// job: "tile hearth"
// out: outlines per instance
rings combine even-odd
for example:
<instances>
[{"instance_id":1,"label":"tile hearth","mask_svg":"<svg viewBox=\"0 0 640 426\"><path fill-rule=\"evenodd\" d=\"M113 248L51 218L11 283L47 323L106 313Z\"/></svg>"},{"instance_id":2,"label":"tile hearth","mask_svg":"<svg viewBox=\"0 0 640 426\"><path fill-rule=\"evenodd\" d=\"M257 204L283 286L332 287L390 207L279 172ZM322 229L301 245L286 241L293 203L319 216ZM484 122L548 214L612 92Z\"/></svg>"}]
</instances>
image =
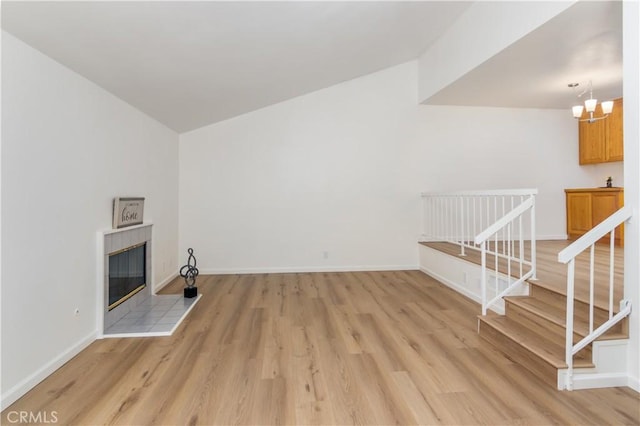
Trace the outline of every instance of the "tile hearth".
<instances>
[{"instance_id":1,"label":"tile hearth","mask_svg":"<svg viewBox=\"0 0 640 426\"><path fill-rule=\"evenodd\" d=\"M120 319L104 331L103 337L108 338L131 337L164 336L168 336L172 334L193 307L202 296L201 294L194 298L184 298L182 294L174 295L151 295L138 304L130 311Z\"/></svg>"}]
</instances>

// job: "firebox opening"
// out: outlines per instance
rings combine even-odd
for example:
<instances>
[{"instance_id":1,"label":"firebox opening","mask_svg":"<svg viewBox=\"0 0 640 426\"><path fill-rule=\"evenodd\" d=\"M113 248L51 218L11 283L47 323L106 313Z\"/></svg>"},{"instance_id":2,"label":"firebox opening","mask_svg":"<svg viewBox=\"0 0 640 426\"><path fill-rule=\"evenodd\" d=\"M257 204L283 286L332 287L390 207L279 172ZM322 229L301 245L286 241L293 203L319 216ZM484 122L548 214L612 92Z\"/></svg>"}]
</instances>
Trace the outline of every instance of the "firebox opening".
<instances>
[{"instance_id":1,"label":"firebox opening","mask_svg":"<svg viewBox=\"0 0 640 426\"><path fill-rule=\"evenodd\" d=\"M146 242L114 252L109 255L109 269L108 310L110 311L146 287Z\"/></svg>"}]
</instances>

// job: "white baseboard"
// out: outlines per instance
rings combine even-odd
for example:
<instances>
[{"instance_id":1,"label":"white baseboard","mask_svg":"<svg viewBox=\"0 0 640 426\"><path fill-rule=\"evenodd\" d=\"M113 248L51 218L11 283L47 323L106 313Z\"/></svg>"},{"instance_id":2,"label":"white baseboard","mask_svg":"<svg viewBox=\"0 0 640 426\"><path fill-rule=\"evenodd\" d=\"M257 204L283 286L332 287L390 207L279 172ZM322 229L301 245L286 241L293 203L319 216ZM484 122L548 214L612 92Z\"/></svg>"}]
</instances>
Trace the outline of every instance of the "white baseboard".
<instances>
[{"instance_id":1,"label":"white baseboard","mask_svg":"<svg viewBox=\"0 0 640 426\"><path fill-rule=\"evenodd\" d=\"M281 273L302 273L325 272L348 272L371 271L388 271L415 270L419 269L417 265L380 265L378 266L331 266L323 267L319 266L299 267L275 267L253 268L239 268L235 269L219 268L199 268L200 275L218 275L241 274Z\"/></svg>"},{"instance_id":2,"label":"white baseboard","mask_svg":"<svg viewBox=\"0 0 640 426\"><path fill-rule=\"evenodd\" d=\"M625 373L588 373L586 374L574 374L573 381L573 389L576 390L591 389L615 387L624 387L628 385L629 379ZM559 370L558 375L564 374L564 370Z\"/></svg>"},{"instance_id":3,"label":"white baseboard","mask_svg":"<svg viewBox=\"0 0 640 426\"><path fill-rule=\"evenodd\" d=\"M67 350L32 374L10 389L1 395L0 410L3 410L25 394L39 383L50 375L96 340L98 334L97 331L93 331Z\"/></svg>"},{"instance_id":4,"label":"white baseboard","mask_svg":"<svg viewBox=\"0 0 640 426\"><path fill-rule=\"evenodd\" d=\"M633 377L628 376L627 379L627 386L640 393L640 379Z\"/></svg>"},{"instance_id":5,"label":"white baseboard","mask_svg":"<svg viewBox=\"0 0 640 426\"><path fill-rule=\"evenodd\" d=\"M177 271L171 274L166 278L155 286L152 292L154 295L171 282L177 277L179 276L179 272Z\"/></svg>"}]
</instances>

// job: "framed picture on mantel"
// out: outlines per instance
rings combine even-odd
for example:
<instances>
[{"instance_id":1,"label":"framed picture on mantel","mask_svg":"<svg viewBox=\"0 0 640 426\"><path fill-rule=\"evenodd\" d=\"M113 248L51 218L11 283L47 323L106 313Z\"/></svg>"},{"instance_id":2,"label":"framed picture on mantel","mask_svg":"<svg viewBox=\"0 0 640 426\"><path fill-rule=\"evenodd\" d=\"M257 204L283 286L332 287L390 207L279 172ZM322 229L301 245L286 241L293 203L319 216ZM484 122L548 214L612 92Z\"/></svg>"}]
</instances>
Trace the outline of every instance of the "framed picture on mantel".
<instances>
[{"instance_id":1,"label":"framed picture on mantel","mask_svg":"<svg viewBox=\"0 0 640 426\"><path fill-rule=\"evenodd\" d=\"M144 202L145 198L141 197L115 197L113 204L113 228L117 229L135 225L142 224L143 220Z\"/></svg>"}]
</instances>

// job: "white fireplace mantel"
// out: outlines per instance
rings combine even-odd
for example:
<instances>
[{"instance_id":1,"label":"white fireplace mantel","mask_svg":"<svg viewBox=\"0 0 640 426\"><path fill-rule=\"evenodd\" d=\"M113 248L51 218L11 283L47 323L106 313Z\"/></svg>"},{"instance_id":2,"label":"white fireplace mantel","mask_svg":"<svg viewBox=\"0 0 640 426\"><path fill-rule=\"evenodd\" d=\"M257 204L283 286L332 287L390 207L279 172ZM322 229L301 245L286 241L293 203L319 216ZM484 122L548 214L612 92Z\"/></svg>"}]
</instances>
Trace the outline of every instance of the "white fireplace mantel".
<instances>
[{"instance_id":1,"label":"white fireplace mantel","mask_svg":"<svg viewBox=\"0 0 640 426\"><path fill-rule=\"evenodd\" d=\"M102 231L99 231L99 234L104 235L112 234L117 233L128 231L136 229L143 228L148 226L152 226L154 224L151 222L144 222L144 223L127 227L115 229L106 229Z\"/></svg>"}]
</instances>

